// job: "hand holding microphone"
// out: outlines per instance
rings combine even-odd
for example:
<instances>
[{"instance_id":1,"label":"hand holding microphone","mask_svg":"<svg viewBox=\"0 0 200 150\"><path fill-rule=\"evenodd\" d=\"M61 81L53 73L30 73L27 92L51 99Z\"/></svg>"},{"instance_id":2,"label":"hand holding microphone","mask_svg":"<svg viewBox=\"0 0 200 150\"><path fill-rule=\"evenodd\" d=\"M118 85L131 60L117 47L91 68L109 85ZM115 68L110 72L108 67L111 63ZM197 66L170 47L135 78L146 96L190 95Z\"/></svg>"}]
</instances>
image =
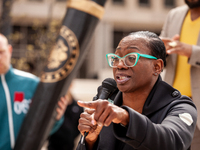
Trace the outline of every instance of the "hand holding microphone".
<instances>
[{"instance_id":1,"label":"hand holding microphone","mask_svg":"<svg viewBox=\"0 0 200 150\"><path fill-rule=\"evenodd\" d=\"M102 85L98 87L97 92L98 92L96 96L93 99L93 101L99 99L108 99L110 95L111 96L117 89L117 86L115 80L111 78L106 78L102 83ZM94 119L94 112L91 114L92 113L88 113L90 112L89 109L86 108L84 113L83 112L83 116L85 114L86 115L87 113L91 115L91 117L90 115L91 120L90 123L91 121L93 125L96 125L96 121ZM89 132L84 131L86 132L82 133L83 134L84 134L83 138L82 143L84 142L85 138L88 134ZM81 117L80 119L79 123L81 121ZM78 102L78 104L80 103L82 102ZM100 130L102 129L97 129ZM91 134L90 136L92 136ZM97 135L98 137L98 134Z\"/></svg>"},{"instance_id":2,"label":"hand holding microphone","mask_svg":"<svg viewBox=\"0 0 200 150\"><path fill-rule=\"evenodd\" d=\"M86 107L87 108L84 113L81 114L79 122L78 128L82 135L86 132L86 133L90 132L89 133L87 137L88 141L92 142L93 141L95 142L103 126L109 126L112 122L116 123L120 123L124 125L127 125L129 119L129 115L127 111L113 104L106 100L104 100L109 98L110 94L116 90L116 84L114 80L114 82L109 79L105 79L102 83L102 88L99 92L101 93L99 94L98 92L98 100L90 102L84 102L78 101L78 105L82 107ZM114 83L115 83L115 84L111 84Z\"/></svg>"}]
</instances>

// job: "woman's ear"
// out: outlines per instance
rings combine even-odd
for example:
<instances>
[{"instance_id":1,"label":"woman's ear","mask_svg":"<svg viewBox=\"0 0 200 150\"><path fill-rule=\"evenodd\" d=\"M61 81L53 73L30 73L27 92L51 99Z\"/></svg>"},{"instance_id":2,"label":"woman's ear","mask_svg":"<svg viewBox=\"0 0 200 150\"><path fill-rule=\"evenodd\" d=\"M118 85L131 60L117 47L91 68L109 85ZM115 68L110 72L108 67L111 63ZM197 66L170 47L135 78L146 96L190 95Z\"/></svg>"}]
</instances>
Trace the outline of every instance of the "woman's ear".
<instances>
[{"instance_id":1,"label":"woman's ear","mask_svg":"<svg viewBox=\"0 0 200 150\"><path fill-rule=\"evenodd\" d=\"M156 76L159 75L162 71L164 67L164 63L162 59L158 59L154 61L154 73L152 73Z\"/></svg>"}]
</instances>

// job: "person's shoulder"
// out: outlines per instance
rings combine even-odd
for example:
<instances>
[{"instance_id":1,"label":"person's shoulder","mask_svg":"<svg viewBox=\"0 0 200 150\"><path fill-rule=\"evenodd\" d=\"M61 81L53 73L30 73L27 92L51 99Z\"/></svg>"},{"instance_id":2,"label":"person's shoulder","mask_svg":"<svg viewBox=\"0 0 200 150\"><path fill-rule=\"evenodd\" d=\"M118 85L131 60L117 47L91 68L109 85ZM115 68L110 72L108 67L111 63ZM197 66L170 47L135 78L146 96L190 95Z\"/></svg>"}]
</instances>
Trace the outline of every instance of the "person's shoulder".
<instances>
[{"instance_id":1,"label":"person's shoulder","mask_svg":"<svg viewBox=\"0 0 200 150\"><path fill-rule=\"evenodd\" d=\"M179 103L186 103L194 106L195 108L195 106L191 98L187 96L181 94L181 92L176 89L164 81L161 81L159 87L165 89L166 92L169 92L170 96L171 94L172 104Z\"/></svg>"},{"instance_id":2,"label":"person's shoulder","mask_svg":"<svg viewBox=\"0 0 200 150\"><path fill-rule=\"evenodd\" d=\"M170 10L170 13L179 13L180 12L181 13L187 11L188 11L189 7L186 5L181 5L183 6L179 6L174 8Z\"/></svg>"},{"instance_id":3,"label":"person's shoulder","mask_svg":"<svg viewBox=\"0 0 200 150\"><path fill-rule=\"evenodd\" d=\"M28 72L23 71L16 69L13 68L13 71L15 75L25 79L37 81L35 82L39 82L39 78L36 76Z\"/></svg>"}]
</instances>

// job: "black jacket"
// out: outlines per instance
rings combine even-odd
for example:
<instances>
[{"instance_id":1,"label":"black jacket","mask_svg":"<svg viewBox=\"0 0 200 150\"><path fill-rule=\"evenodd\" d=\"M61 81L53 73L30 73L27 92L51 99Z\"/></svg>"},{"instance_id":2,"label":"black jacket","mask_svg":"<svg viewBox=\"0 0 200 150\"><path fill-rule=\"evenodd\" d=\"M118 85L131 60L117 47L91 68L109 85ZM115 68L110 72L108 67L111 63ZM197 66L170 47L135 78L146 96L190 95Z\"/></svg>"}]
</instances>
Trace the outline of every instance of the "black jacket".
<instances>
[{"instance_id":1,"label":"black jacket","mask_svg":"<svg viewBox=\"0 0 200 150\"><path fill-rule=\"evenodd\" d=\"M60 128L52 135L49 137L49 141L48 150L73 150L74 148L74 141L75 139L80 133L78 129L78 122L80 115L83 111L83 108L78 105L75 99L73 99L71 104L68 105L66 110L64 114L64 121Z\"/></svg>"},{"instance_id":2,"label":"black jacket","mask_svg":"<svg viewBox=\"0 0 200 150\"><path fill-rule=\"evenodd\" d=\"M130 108L126 106L121 106L122 102L122 93L119 91L114 99L114 104L126 109L129 113L130 120L128 126L124 127L119 124L112 123L109 127L103 127L103 128L96 143L95 144L94 149L101 150L185 150L189 149L193 136L196 124L197 117L197 113L196 108L191 99L185 96L182 96L179 91L178 91L163 81L159 78L148 97L144 105L142 114L141 114ZM86 149L84 145L79 142L77 150L81 150ZM192 120L191 118L187 116L191 116Z\"/></svg>"}]
</instances>

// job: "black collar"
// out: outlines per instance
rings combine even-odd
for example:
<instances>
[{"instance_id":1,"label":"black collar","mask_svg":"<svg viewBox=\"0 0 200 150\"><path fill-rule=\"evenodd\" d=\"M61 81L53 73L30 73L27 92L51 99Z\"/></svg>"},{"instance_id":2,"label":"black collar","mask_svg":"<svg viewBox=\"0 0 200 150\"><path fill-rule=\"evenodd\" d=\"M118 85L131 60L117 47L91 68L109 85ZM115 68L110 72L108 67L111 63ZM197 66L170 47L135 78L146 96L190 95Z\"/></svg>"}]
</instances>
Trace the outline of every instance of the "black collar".
<instances>
[{"instance_id":1,"label":"black collar","mask_svg":"<svg viewBox=\"0 0 200 150\"><path fill-rule=\"evenodd\" d=\"M144 105L142 114L146 115L146 116L151 114L152 113L153 113L167 105L176 99L180 98L181 96L180 92L175 89L171 86L166 83L167 82L162 81L162 80L160 76L159 77L155 84L146 100ZM122 101L123 101L122 97L122 93L120 90L115 97L114 102L115 105L120 106L122 105Z\"/></svg>"}]
</instances>

